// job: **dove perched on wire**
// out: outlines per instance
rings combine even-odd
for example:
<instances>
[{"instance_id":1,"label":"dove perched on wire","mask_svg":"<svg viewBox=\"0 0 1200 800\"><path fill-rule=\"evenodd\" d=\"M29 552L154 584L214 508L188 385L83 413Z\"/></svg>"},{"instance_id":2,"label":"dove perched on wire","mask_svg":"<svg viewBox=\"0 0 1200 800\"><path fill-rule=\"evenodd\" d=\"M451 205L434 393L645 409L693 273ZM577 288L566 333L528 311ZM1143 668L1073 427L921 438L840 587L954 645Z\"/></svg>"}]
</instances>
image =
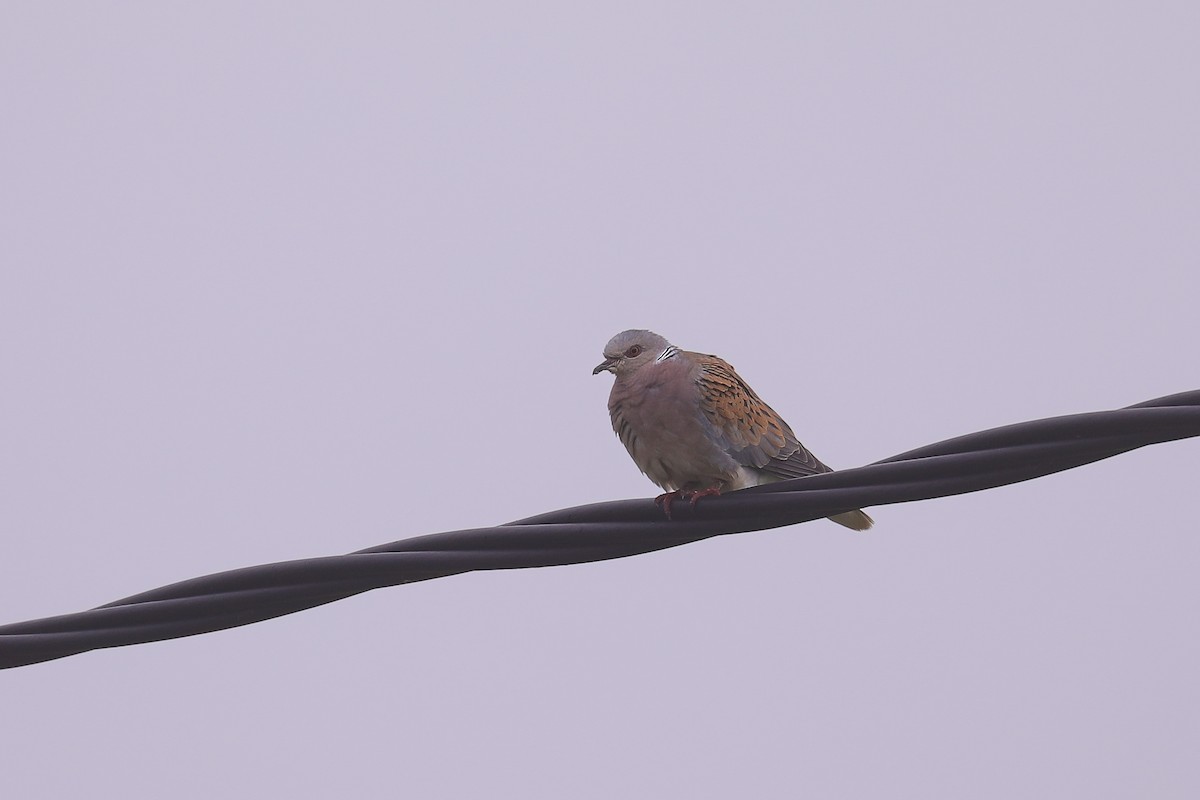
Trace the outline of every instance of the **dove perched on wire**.
<instances>
[{"instance_id":1,"label":"dove perched on wire","mask_svg":"<svg viewBox=\"0 0 1200 800\"><path fill-rule=\"evenodd\" d=\"M673 499L690 500L694 506L699 498L781 480L832 472L800 443L787 423L754 392L728 363L718 357L680 350L658 334L645 330L628 330L614 336L604 348L604 361L593 370L594 375L606 370L615 376L608 404L613 428L640 470L667 492L657 499L669 518ZM860 509L831 516L831 520L854 530L867 530L874 521Z\"/></svg>"}]
</instances>

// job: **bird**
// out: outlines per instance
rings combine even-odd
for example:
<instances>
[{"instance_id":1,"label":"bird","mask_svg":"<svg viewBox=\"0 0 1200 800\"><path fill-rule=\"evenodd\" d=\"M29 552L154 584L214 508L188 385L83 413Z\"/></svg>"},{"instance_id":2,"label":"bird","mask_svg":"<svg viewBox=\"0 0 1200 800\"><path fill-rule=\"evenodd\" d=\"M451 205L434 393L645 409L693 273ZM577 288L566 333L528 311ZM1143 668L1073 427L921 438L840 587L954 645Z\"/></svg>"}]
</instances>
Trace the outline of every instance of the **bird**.
<instances>
[{"instance_id":1,"label":"bird","mask_svg":"<svg viewBox=\"0 0 1200 800\"><path fill-rule=\"evenodd\" d=\"M700 498L781 480L832 472L801 444L787 423L753 391L729 363L716 356L682 350L651 330L632 329L614 335L603 349L604 360L593 369L593 375L608 371L615 376L608 402L612 427L641 471L666 492L656 499L669 519L672 500L689 500L694 507ZM859 509L830 516L831 520L856 531L866 530L874 524L872 518Z\"/></svg>"}]
</instances>

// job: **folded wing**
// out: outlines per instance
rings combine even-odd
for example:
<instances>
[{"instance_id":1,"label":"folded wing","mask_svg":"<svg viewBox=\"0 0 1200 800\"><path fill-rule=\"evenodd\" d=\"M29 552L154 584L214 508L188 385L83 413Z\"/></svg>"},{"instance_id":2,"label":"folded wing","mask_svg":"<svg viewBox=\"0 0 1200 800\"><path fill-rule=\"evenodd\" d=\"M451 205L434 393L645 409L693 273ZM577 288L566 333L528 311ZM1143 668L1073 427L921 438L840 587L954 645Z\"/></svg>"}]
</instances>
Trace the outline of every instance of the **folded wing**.
<instances>
[{"instance_id":1,"label":"folded wing","mask_svg":"<svg viewBox=\"0 0 1200 800\"><path fill-rule=\"evenodd\" d=\"M741 465L756 468L781 479L802 477L832 471L800 443L786 422L751 389L728 363L716 356L693 353L688 354L698 364L697 381L701 396L700 408L728 453Z\"/></svg>"}]
</instances>

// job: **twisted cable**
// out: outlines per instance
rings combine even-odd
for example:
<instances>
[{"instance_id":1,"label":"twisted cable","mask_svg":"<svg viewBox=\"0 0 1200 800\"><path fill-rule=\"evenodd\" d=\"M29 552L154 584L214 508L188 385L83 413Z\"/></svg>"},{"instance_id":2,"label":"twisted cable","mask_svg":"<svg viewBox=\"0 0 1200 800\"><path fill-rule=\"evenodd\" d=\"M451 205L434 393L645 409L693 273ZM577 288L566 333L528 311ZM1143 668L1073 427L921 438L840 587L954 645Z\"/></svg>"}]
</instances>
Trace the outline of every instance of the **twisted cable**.
<instances>
[{"instance_id":1,"label":"twisted cable","mask_svg":"<svg viewBox=\"0 0 1200 800\"><path fill-rule=\"evenodd\" d=\"M1051 474L1152 444L1200 436L1200 394L1198 390L1155 399L1123 409L1048 418L981 431L923 447L866 466L765 485L702 500L695 508L677 503L669 521L650 499L605 502L554 511L499 526L439 533L400 540L344 555L287 561L227 571L164 586L86 611L0 626L0 668L22 666L98 649L164 640L240 626L319 606L373 589L475 571L564 565L619 558L673 547L717 536L796 524L859 508L929 499L987 489Z\"/></svg>"}]
</instances>

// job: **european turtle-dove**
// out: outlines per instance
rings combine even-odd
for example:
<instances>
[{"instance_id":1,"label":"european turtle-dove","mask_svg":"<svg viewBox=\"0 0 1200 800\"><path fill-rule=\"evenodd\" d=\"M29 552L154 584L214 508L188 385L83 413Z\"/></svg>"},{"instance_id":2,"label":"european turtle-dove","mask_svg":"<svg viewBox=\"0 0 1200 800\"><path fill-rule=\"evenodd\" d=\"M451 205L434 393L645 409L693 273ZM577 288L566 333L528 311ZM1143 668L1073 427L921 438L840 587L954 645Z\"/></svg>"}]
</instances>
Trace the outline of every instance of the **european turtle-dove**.
<instances>
[{"instance_id":1,"label":"european turtle-dove","mask_svg":"<svg viewBox=\"0 0 1200 800\"><path fill-rule=\"evenodd\" d=\"M786 422L758 396L726 361L714 356L680 350L658 334L644 330L628 330L614 336L604 348L604 360L592 373L611 372L615 377L608 404L613 428L641 471L667 492L658 498L669 518L672 499L690 499L693 505L701 497L787 479L833 471L802 446ZM874 521L860 509L832 515L830 519L853 530L866 530Z\"/></svg>"}]
</instances>

